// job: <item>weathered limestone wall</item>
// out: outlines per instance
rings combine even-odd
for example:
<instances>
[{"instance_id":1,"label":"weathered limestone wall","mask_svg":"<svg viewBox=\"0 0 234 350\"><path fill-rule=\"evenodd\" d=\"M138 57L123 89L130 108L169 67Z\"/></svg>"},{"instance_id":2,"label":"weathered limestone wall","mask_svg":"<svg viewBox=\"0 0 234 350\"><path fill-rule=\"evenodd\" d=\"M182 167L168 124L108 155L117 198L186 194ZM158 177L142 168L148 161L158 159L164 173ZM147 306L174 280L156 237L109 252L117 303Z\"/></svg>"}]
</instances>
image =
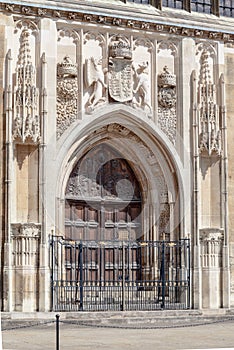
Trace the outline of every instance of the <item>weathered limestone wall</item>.
<instances>
[{"instance_id":1,"label":"weathered limestone wall","mask_svg":"<svg viewBox=\"0 0 234 350\"><path fill-rule=\"evenodd\" d=\"M109 137L113 145L125 154L129 154L145 170L146 188L155 185L159 194L157 198L158 203L151 203L151 211L144 220L147 226L156 215L169 224L162 227L158 223L149 236L159 239L165 233L169 238L190 237L192 244L192 307L216 309L229 306L229 270L228 241L226 223L225 191L226 187L224 117L222 109L226 103L227 117L229 175L228 180L229 200L229 234L231 253L232 301L234 306L234 225L232 190L234 186L234 163L232 133L233 93L234 53L232 48L225 48L225 64L226 102L222 94L225 84L221 82L224 54L224 35L220 34L217 41L213 33L196 31L191 23L191 29L182 28L178 36L178 27L158 25L151 29L151 24L137 27L135 22L127 22L124 31L117 17L107 26L105 18L85 16L78 22L76 15L51 12L55 18L46 18L47 12L40 12L36 21L24 12L25 17L17 13L14 22L12 14L0 17L0 40L3 44L0 53L0 86L0 99L4 89L10 89L5 102L7 114L0 121L0 147L6 136L9 140L7 168L11 182L4 187L7 192L6 203L8 213L5 218L7 223L5 244L4 287L4 309L22 311L49 310L51 297L49 255L50 233L63 234L65 230L64 215L65 187L76 161L93 145ZM4 179L4 165L0 165L0 173ZM3 218L6 212L1 202L0 207ZM11 126L7 131L4 119ZM5 55L11 48L11 55Z\"/></svg>"},{"instance_id":2,"label":"weathered limestone wall","mask_svg":"<svg viewBox=\"0 0 234 350\"><path fill-rule=\"evenodd\" d=\"M227 134L228 138L227 142L228 158L228 188L228 208L229 212L228 221L229 239L230 255L230 265L231 281L230 285L231 291L230 299L232 308L234 305L234 195L233 197L234 189L234 155L233 151L234 143L233 133L234 127L234 101L233 97L234 87L234 83L233 79L234 73L234 49L227 47L225 51L225 71L226 93L226 107L227 129Z\"/></svg>"}]
</instances>

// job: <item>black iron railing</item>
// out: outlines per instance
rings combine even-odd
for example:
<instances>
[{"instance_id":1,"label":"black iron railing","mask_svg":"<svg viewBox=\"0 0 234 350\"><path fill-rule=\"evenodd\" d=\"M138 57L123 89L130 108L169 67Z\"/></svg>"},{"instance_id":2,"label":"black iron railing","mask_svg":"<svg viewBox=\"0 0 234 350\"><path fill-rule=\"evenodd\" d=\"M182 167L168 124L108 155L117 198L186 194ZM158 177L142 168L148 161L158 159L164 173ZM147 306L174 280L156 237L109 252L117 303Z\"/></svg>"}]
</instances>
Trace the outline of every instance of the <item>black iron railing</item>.
<instances>
[{"instance_id":1,"label":"black iron railing","mask_svg":"<svg viewBox=\"0 0 234 350\"><path fill-rule=\"evenodd\" d=\"M150 241L131 242L109 241L73 241L65 240L61 237L52 237L51 246L52 287L53 311L70 311L145 310L170 309L186 309L190 307L190 243L188 239L184 239L176 241Z\"/></svg>"}]
</instances>

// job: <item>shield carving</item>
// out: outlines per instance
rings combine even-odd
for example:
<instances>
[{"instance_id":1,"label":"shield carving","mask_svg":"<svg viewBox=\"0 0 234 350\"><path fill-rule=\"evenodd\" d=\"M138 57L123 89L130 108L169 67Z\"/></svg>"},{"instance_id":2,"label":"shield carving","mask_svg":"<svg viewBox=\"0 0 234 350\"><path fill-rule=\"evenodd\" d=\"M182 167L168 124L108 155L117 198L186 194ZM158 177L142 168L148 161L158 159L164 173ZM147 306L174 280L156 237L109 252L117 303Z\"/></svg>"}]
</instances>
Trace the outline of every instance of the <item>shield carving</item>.
<instances>
[{"instance_id":1,"label":"shield carving","mask_svg":"<svg viewBox=\"0 0 234 350\"><path fill-rule=\"evenodd\" d=\"M132 64L132 60L121 58L109 58L109 93L112 98L116 101L121 102L126 102L132 100L133 96L133 79Z\"/></svg>"}]
</instances>

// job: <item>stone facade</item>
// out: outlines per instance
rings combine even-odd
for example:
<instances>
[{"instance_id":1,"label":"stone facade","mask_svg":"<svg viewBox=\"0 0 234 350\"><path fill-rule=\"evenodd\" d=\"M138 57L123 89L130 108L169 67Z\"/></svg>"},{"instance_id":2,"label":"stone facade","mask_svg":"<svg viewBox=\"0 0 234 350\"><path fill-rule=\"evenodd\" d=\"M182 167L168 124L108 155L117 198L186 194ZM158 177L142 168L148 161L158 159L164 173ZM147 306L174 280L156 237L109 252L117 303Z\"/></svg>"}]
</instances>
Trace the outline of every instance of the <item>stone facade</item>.
<instances>
[{"instance_id":1,"label":"stone facade","mask_svg":"<svg viewBox=\"0 0 234 350\"><path fill-rule=\"evenodd\" d=\"M109 1L95 2L94 8L90 1L56 2L37 0L33 5L28 0L22 6L18 1L0 2L0 98L1 104L0 139L2 152L1 173L1 211L0 234L2 245L1 271L3 311L51 311L51 285L50 244L52 235L63 236L65 232L65 203L67 195L94 188L83 178L74 177L75 185L71 180L72 172L79 160L94 147L104 142L120 152L129 163L141 186L144 208L142 212L143 232L148 240L170 239L189 238L191 242L191 308L200 309L234 308L234 223L233 204L234 171L232 117L233 109L234 35L230 34L234 19L214 18L208 15L165 8L160 11L154 7L116 1L111 11Z\"/></svg>"}]
</instances>

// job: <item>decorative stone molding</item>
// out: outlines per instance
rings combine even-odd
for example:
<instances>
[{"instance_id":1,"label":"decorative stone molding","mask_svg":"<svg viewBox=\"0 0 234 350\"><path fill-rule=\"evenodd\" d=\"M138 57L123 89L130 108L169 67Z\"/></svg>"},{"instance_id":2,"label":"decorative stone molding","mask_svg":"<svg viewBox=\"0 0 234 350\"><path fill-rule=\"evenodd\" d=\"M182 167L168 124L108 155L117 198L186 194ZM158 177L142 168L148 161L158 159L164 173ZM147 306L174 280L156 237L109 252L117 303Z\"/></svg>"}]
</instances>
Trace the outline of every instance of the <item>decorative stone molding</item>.
<instances>
[{"instance_id":1,"label":"decorative stone molding","mask_svg":"<svg viewBox=\"0 0 234 350\"><path fill-rule=\"evenodd\" d=\"M173 56L177 56L178 52L178 49L176 43L175 43L171 41L169 41L163 40L158 43L158 48L157 50L159 54L161 50L162 51L165 50L169 50L171 51L171 55Z\"/></svg>"},{"instance_id":2,"label":"decorative stone molding","mask_svg":"<svg viewBox=\"0 0 234 350\"><path fill-rule=\"evenodd\" d=\"M106 45L106 41L104 36L102 34L94 32L87 32L86 34L85 32L84 39L84 44L88 42L86 41L93 40L98 41L100 46L103 47Z\"/></svg>"},{"instance_id":3,"label":"decorative stone molding","mask_svg":"<svg viewBox=\"0 0 234 350\"><path fill-rule=\"evenodd\" d=\"M217 50L213 44L208 41L201 41L196 44L196 55L200 55L204 52L210 53L209 54L214 60L217 56Z\"/></svg>"},{"instance_id":4,"label":"decorative stone molding","mask_svg":"<svg viewBox=\"0 0 234 350\"><path fill-rule=\"evenodd\" d=\"M38 29L39 31L37 24L33 21L30 20L26 18L24 18L17 21L16 20L15 27L15 32L19 31L18 30L22 31L24 29L30 30L32 34L34 34L38 33Z\"/></svg>"},{"instance_id":5,"label":"decorative stone molding","mask_svg":"<svg viewBox=\"0 0 234 350\"><path fill-rule=\"evenodd\" d=\"M77 66L70 60L69 56L65 56L62 62L57 64L57 137L59 138L68 127L77 119L78 109L78 93L77 70Z\"/></svg>"},{"instance_id":6,"label":"decorative stone molding","mask_svg":"<svg viewBox=\"0 0 234 350\"><path fill-rule=\"evenodd\" d=\"M151 166L155 165L159 166L158 162L155 156L150 149L137 135L127 128L119 124L114 123L107 126L99 130L99 132L105 132L109 133L118 134L118 138L121 137L126 137L131 140L133 144L134 142L138 148L142 151L142 153L147 160Z\"/></svg>"},{"instance_id":7,"label":"decorative stone molding","mask_svg":"<svg viewBox=\"0 0 234 350\"><path fill-rule=\"evenodd\" d=\"M165 25L160 24L156 22L147 22L139 20L124 19L107 15L103 16L102 17L100 22L100 15L88 14L84 14L83 12L67 10L63 8L55 10L47 4L46 8L42 6L39 8L36 6L25 6L21 4L16 4L12 5L7 3L1 2L0 6L0 10L9 13L17 15L25 15L29 16L36 17L40 14L41 17L54 18L60 18L64 20L76 21L80 22L85 21L97 24L103 23L106 25L111 25L120 26L124 28L134 27L136 29L145 31L146 29L153 32L168 33L178 36L201 37L204 39L219 40L227 42L234 42L234 35L229 33L217 32L210 30L203 30L197 29L193 27L189 28L181 26L169 24ZM105 22L103 22L103 18L105 18Z\"/></svg>"},{"instance_id":8,"label":"decorative stone molding","mask_svg":"<svg viewBox=\"0 0 234 350\"><path fill-rule=\"evenodd\" d=\"M168 137L174 145L176 138L176 127L177 123L176 114L176 75L172 73L168 70L167 66L165 66L162 73L158 75L158 105L159 103L158 110L158 123L160 127Z\"/></svg>"},{"instance_id":9,"label":"decorative stone molding","mask_svg":"<svg viewBox=\"0 0 234 350\"><path fill-rule=\"evenodd\" d=\"M140 46L145 47L147 48L149 52L152 52L153 48L154 50L154 46L153 44L149 39L143 38L137 38L134 42L134 50L135 48Z\"/></svg>"},{"instance_id":10,"label":"decorative stone molding","mask_svg":"<svg viewBox=\"0 0 234 350\"><path fill-rule=\"evenodd\" d=\"M74 43L75 43L79 42L80 38L80 37L77 31L69 29L70 28L63 28L58 30L58 40L59 42L62 38L67 37L72 38Z\"/></svg>"},{"instance_id":11,"label":"decorative stone molding","mask_svg":"<svg viewBox=\"0 0 234 350\"><path fill-rule=\"evenodd\" d=\"M35 67L32 63L31 56L29 39L30 33L28 29L24 27L21 33L20 40L20 48L16 71L16 85L14 91L13 125L13 139L22 142L30 142L36 143L40 142L41 134L40 127L39 104L39 91L36 86L36 71Z\"/></svg>"}]
</instances>

